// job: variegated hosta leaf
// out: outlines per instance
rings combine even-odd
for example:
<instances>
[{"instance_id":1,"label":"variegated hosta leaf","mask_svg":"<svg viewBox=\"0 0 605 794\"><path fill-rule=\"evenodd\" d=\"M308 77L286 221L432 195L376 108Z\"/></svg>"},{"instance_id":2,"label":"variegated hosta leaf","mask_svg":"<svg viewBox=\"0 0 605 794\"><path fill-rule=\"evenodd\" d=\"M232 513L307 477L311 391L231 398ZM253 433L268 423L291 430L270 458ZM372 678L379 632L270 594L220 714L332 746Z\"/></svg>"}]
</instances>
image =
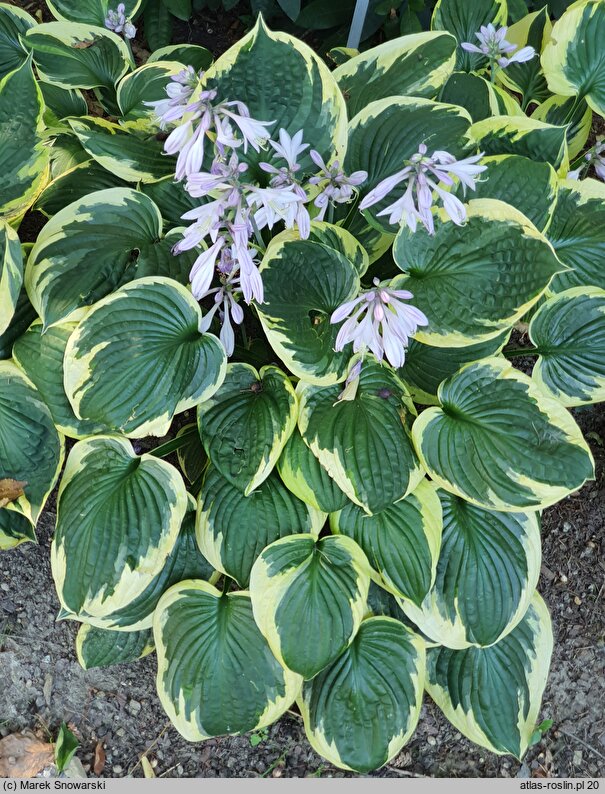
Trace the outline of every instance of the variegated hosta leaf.
<instances>
[{"instance_id":1,"label":"variegated hosta leaf","mask_svg":"<svg viewBox=\"0 0 605 794\"><path fill-rule=\"evenodd\" d=\"M515 62L511 63L505 68L497 71L497 78L505 87L514 92L522 95L524 109L531 102L540 103L547 99L550 94L540 62L540 54L544 46L550 38L552 27L549 16L549 10L545 5L543 8L527 15L509 27L505 39L515 45L520 49L526 46L530 46L534 48L536 54L527 61L519 63Z\"/></svg>"},{"instance_id":2,"label":"variegated hosta leaf","mask_svg":"<svg viewBox=\"0 0 605 794\"><path fill-rule=\"evenodd\" d=\"M180 428L176 435L177 439L185 434L189 438L188 443L178 448L177 453L180 468L186 478L190 483L194 483L199 480L208 463L208 459L202 444L197 427L197 423L191 423Z\"/></svg>"},{"instance_id":3,"label":"variegated hosta leaf","mask_svg":"<svg viewBox=\"0 0 605 794\"><path fill-rule=\"evenodd\" d=\"M142 127L157 128L152 108L148 107L145 103L167 98L165 88L173 75L177 75L184 67L175 60L147 63L123 77L117 88L117 100L123 119L132 122L146 122Z\"/></svg>"},{"instance_id":4,"label":"variegated hosta leaf","mask_svg":"<svg viewBox=\"0 0 605 794\"><path fill-rule=\"evenodd\" d=\"M2 507L24 515L31 523L35 524L49 494L56 482L63 462L64 440L54 426L50 412L35 387L11 361L0 361L0 479L10 479L25 483L22 487L23 494ZM13 533L21 534L25 531L19 518L14 523L9 515L5 521L10 521Z\"/></svg>"},{"instance_id":5,"label":"variegated hosta leaf","mask_svg":"<svg viewBox=\"0 0 605 794\"><path fill-rule=\"evenodd\" d=\"M387 617L374 617L364 620L350 647L335 661L312 680L304 683L299 703L308 739L316 751L338 767L365 773L382 766L397 755L413 734L420 714L425 676L425 650L423 641L398 621Z\"/></svg>"},{"instance_id":6,"label":"variegated hosta leaf","mask_svg":"<svg viewBox=\"0 0 605 794\"><path fill-rule=\"evenodd\" d=\"M67 396L77 417L106 425L130 437L161 436L167 433L174 415L210 398L223 382L226 368L226 355L223 347L213 335L199 332L202 315L199 305L187 289L172 279L148 276L128 284L96 304L68 340L64 360L64 383Z\"/></svg>"},{"instance_id":7,"label":"variegated hosta leaf","mask_svg":"<svg viewBox=\"0 0 605 794\"><path fill-rule=\"evenodd\" d=\"M101 629L89 624L82 624L76 638L76 651L79 664L86 670L94 668L107 668L115 665L134 662L150 653L154 650L153 636L150 628L139 631L124 632Z\"/></svg>"},{"instance_id":8,"label":"variegated hosta leaf","mask_svg":"<svg viewBox=\"0 0 605 794\"><path fill-rule=\"evenodd\" d=\"M427 650L426 690L455 728L474 742L498 754L511 754L520 759L528 748L534 731L547 678L553 644L550 615L541 597L536 593L523 619L513 631L496 644L488 648L469 648L462 650L453 650L442 646Z\"/></svg>"},{"instance_id":9,"label":"variegated hosta leaf","mask_svg":"<svg viewBox=\"0 0 605 794\"><path fill-rule=\"evenodd\" d=\"M13 316L6 330L0 336L0 360L10 359L12 355L12 350L14 343L27 329L37 317L37 313L31 304L28 298L24 287L22 286L17 302Z\"/></svg>"},{"instance_id":10,"label":"variegated hosta leaf","mask_svg":"<svg viewBox=\"0 0 605 794\"><path fill-rule=\"evenodd\" d=\"M73 323L52 326L43 333L42 321L36 321L14 342L13 355L14 360L36 387L51 413L53 421L59 431L68 437L79 438L106 432L109 428L103 424L78 419L74 413L64 389L64 353L69 338L77 326Z\"/></svg>"},{"instance_id":11,"label":"variegated hosta leaf","mask_svg":"<svg viewBox=\"0 0 605 794\"><path fill-rule=\"evenodd\" d=\"M406 625L411 629L411 623L406 616L397 602L396 598L372 580L368 595L366 616L377 616L390 617Z\"/></svg>"},{"instance_id":12,"label":"variegated hosta leaf","mask_svg":"<svg viewBox=\"0 0 605 794\"><path fill-rule=\"evenodd\" d=\"M456 36L458 43L466 42L477 43L475 36L482 26L492 22L496 27L507 24L507 4L505 0L447 0L438 0L435 6L430 26L434 30L447 30ZM457 60L456 67L468 71L472 71L486 65L487 60L483 55L465 51L460 46L457 50Z\"/></svg>"},{"instance_id":13,"label":"variegated hosta leaf","mask_svg":"<svg viewBox=\"0 0 605 794\"><path fill-rule=\"evenodd\" d=\"M470 144L488 155L509 154L521 155L535 161L550 163L560 173L565 174L569 168L569 159L565 127L546 123L535 119L522 116L502 115L476 122L469 130L468 137Z\"/></svg>"},{"instance_id":14,"label":"variegated hosta leaf","mask_svg":"<svg viewBox=\"0 0 605 794\"><path fill-rule=\"evenodd\" d=\"M497 642L517 625L529 607L540 573L541 555L539 519L536 513L497 512L480 508L444 491L439 491L443 512L443 534L434 587L420 605L404 601L400 602L406 614L426 635L439 644L458 649L471 645L488 646Z\"/></svg>"},{"instance_id":15,"label":"variegated hosta leaf","mask_svg":"<svg viewBox=\"0 0 605 794\"><path fill-rule=\"evenodd\" d=\"M176 257L170 251L176 240L162 236L162 220L158 209L148 197L131 188L111 188L87 195L57 213L41 231L29 257L26 268L25 281L29 296L46 327L68 319L79 309L92 305L126 283L147 276L166 276L187 284L189 271L196 256L194 252L185 252Z\"/></svg>"},{"instance_id":16,"label":"variegated hosta leaf","mask_svg":"<svg viewBox=\"0 0 605 794\"><path fill-rule=\"evenodd\" d=\"M61 125L60 132L53 133L52 144L50 151L50 157L51 177L53 180L76 166L86 162L89 162L91 158L81 145L76 136L66 125Z\"/></svg>"},{"instance_id":17,"label":"variegated hosta leaf","mask_svg":"<svg viewBox=\"0 0 605 794\"><path fill-rule=\"evenodd\" d=\"M151 198L160 210L164 223L165 228L179 227L183 225L182 216L188 211L199 205L199 200L190 196L186 191L183 182L176 182L173 174L153 182L141 183L138 187L143 193Z\"/></svg>"},{"instance_id":18,"label":"variegated hosta leaf","mask_svg":"<svg viewBox=\"0 0 605 794\"><path fill-rule=\"evenodd\" d=\"M466 364L495 355L501 351L507 342L511 332L507 330L500 335L490 340L476 344L457 348L449 347L436 347L424 344L412 338L406 352L404 366L397 371L415 403L426 405L438 405L437 393L439 385Z\"/></svg>"},{"instance_id":19,"label":"variegated hosta leaf","mask_svg":"<svg viewBox=\"0 0 605 794\"><path fill-rule=\"evenodd\" d=\"M9 224L0 219L0 334L4 333L8 327L14 315L23 281L23 259L19 237Z\"/></svg>"},{"instance_id":20,"label":"variegated hosta leaf","mask_svg":"<svg viewBox=\"0 0 605 794\"><path fill-rule=\"evenodd\" d=\"M587 2L575 2L554 25L551 37L542 54L542 64L548 83L548 87L553 94L584 97L591 108L601 115L605 115L605 61L603 57L603 42L605 38L605 4L600 0L587 0Z\"/></svg>"},{"instance_id":21,"label":"variegated hosta leaf","mask_svg":"<svg viewBox=\"0 0 605 794\"><path fill-rule=\"evenodd\" d=\"M4 508L0 508L0 550L4 550L11 549L25 542L36 542L36 537L33 525L25 516L12 510Z\"/></svg>"},{"instance_id":22,"label":"variegated hosta leaf","mask_svg":"<svg viewBox=\"0 0 605 794\"><path fill-rule=\"evenodd\" d=\"M287 33L270 31L260 16L255 27L217 60L206 73L206 82L218 90L217 101L244 97L251 116L256 119L273 123L268 132L275 141L281 127L293 135L300 129L304 129L304 139L328 161L333 156L342 160L346 147L347 114L344 99L334 77L325 64L307 45ZM246 157L247 162L276 161L275 153L268 148L258 153L250 149ZM316 171L307 151L298 158L303 170L312 173Z\"/></svg>"},{"instance_id":23,"label":"variegated hosta leaf","mask_svg":"<svg viewBox=\"0 0 605 794\"><path fill-rule=\"evenodd\" d=\"M267 366L258 371L248 364L236 363L227 365L226 376L221 386L213 395L198 406L198 425L202 441L207 454L213 464L224 477L246 496L253 492L270 474L287 440L295 428L298 409L295 393L287 375L276 367Z\"/></svg>"},{"instance_id":24,"label":"variegated hosta leaf","mask_svg":"<svg viewBox=\"0 0 605 794\"><path fill-rule=\"evenodd\" d=\"M442 102L459 105L467 110L474 123L495 115L505 114L510 115L523 114L514 98L497 85L491 83L483 77L474 73L460 72L454 72L450 77L441 90L438 98Z\"/></svg>"},{"instance_id":25,"label":"variegated hosta leaf","mask_svg":"<svg viewBox=\"0 0 605 794\"><path fill-rule=\"evenodd\" d=\"M497 199L505 202L524 214L542 233L550 221L555 206L558 189L558 180L554 168L548 163L535 161L521 155L505 154L485 157L481 162L487 169L476 184L476 188L471 194L473 199ZM458 196L464 200L464 192L459 187Z\"/></svg>"},{"instance_id":26,"label":"variegated hosta leaf","mask_svg":"<svg viewBox=\"0 0 605 794\"><path fill-rule=\"evenodd\" d=\"M348 502L348 498L329 475L303 440L298 429L295 429L285 446L280 457L277 462L277 469L281 478L289 490L300 499L317 510L327 513L335 512L343 508Z\"/></svg>"},{"instance_id":27,"label":"variegated hosta leaf","mask_svg":"<svg viewBox=\"0 0 605 794\"><path fill-rule=\"evenodd\" d=\"M48 0L47 5L55 18L69 22L85 23L103 26L109 8L115 9L118 5L110 0ZM141 0L124 0L125 14L127 18L131 18L136 12L141 4Z\"/></svg>"},{"instance_id":28,"label":"variegated hosta leaf","mask_svg":"<svg viewBox=\"0 0 605 794\"><path fill-rule=\"evenodd\" d=\"M91 193L116 187L128 187L128 183L105 169L94 160L90 159L73 166L60 174L47 185L36 201L35 208L50 218L72 203L78 202Z\"/></svg>"},{"instance_id":29,"label":"variegated hosta leaf","mask_svg":"<svg viewBox=\"0 0 605 794\"><path fill-rule=\"evenodd\" d=\"M420 605L429 591L434 581L441 540L442 519L440 502L433 485L423 479L412 493L373 516L368 516L357 506L350 503L342 510L330 515L330 524L333 532L352 538L362 548L372 567L380 576L379 583L392 593Z\"/></svg>"},{"instance_id":30,"label":"variegated hosta leaf","mask_svg":"<svg viewBox=\"0 0 605 794\"><path fill-rule=\"evenodd\" d=\"M551 290L557 293L575 286L597 286L605 289L605 268L602 264L605 260L605 184L593 179L567 180L560 184L558 198L547 233L548 238L555 250L560 261L570 269L556 276L552 281Z\"/></svg>"},{"instance_id":31,"label":"variegated hosta leaf","mask_svg":"<svg viewBox=\"0 0 605 794\"><path fill-rule=\"evenodd\" d=\"M585 100L577 101L576 97L551 96L537 107L532 114L532 118L554 125L567 125L566 136L570 161L574 160L582 151L589 137L592 125L593 113Z\"/></svg>"},{"instance_id":32,"label":"variegated hosta leaf","mask_svg":"<svg viewBox=\"0 0 605 794\"><path fill-rule=\"evenodd\" d=\"M311 535L294 535L274 542L263 551L254 564L250 579L250 591L255 620L277 659L287 668L300 674L306 679L311 679L339 656L351 643L358 630L365 612L370 579L368 562L362 550L348 537L328 537L318 540Z\"/></svg>"},{"instance_id":33,"label":"variegated hosta leaf","mask_svg":"<svg viewBox=\"0 0 605 794\"><path fill-rule=\"evenodd\" d=\"M69 124L86 152L101 165L112 172L118 177L129 182L153 182L174 173L174 161L163 154L162 143L156 139L155 134L140 132L136 134L119 125L97 117L84 117L79 119L70 119Z\"/></svg>"},{"instance_id":34,"label":"variegated hosta leaf","mask_svg":"<svg viewBox=\"0 0 605 794\"><path fill-rule=\"evenodd\" d=\"M316 510L298 499L284 486L275 474L271 475L247 497L220 474L214 467L209 467L200 493L196 533L199 547L204 555L216 569L235 579L243 587L248 587L251 568L263 549L271 543L283 537L296 534L310 534L317 536L325 521L327 515Z\"/></svg>"},{"instance_id":35,"label":"variegated hosta leaf","mask_svg":"<svg viewBox=\"0 0 605 794\"><path fill-rule=\"evenodd\" d=\"M47 180L49 172L49 154L41 139L43 104L42 95L33 74L31 61L28 57L16 70L7 74L0 82L0 218L17 219L31 206Z\"/></svg>"},{"instance_id":36,"label":"variegated hosta leaf","mask_svg":"<svg viewBox=\"0 0 605 794\"><path fill-rule=\"evenodd\" d=\"M340 226L334 224L315 220L311 222L309 235L307 239L311 242L320 244L335 250L346 258L354 267L360 277L365 274L369 266L368 253L352 233ZM279 242L292 242L301 240L299 230L297 229L286 230L279 235Z\"/></svg>"},{"instance_id":37,"label":"variegated hosta leaf","mask_svg":"<svg viewBox=\"0 0 605 794\"><path fill-rule=\"evenodd\" d=\"M507 511L545 508L580 488L586 480L594 478L594 464L590 450L573 418L561 404L503 359L492 358L466 366L439 386L438 396L442 407L427 408L415 421L412 432L417 451L431 478L446 490L482 507Z\"/></svg>"},{"instance_id":38,"label":"variegated hosta leaf","mask_svg":"<svg viewBox=\"0 0 605 794\"><path fill-rule=\"evenodd\" d=\"M100 628L122 632L142 631L151 627L155 609L162 595L172 586L186 579L202 579L212 581L217 574L199 549L196 539L196 501L189 493L187 499L187 511L181 525L175 544L161 569L153 578L142 593L118 607L106 616L90 620ZM124 575L133 577L137 575L136 572Z\"/></svg>"},{"instance_id":39,"label":"variegated hosta leaf","mask_svg":"<svg viewBox=\"0 0 605 794\"><path fill-rule=\"evenodd\" d=\"M459 347L493 339L520 319L545 291L554 274L564 269L547 240L521 212L506 203L493 199L477 199L469 202L466 222L462 227L452 223L442 211L435 225L435 234L431 235L422 228L413 233L406 226L402 227L395 241L393 251L396 262L406 275L394 278L392 286L413 292L413 303L427 315L430 324L418 330L414 337L420 342L445 347Z\"/></svg>"},{"instance_id":40,"label":"variegated hosta leaf","mask_svg":"<svg viewBox=\"0 0 605 794\"><path fill-rule=\"evenodd\" d=\"M85 115L88 111L88 105L82 93L79 89L66 89L59 86L41 81L39 84L42 94L45 106L44 121L49 126L58 126L59 121L69 116L76 116Z\"/></svg>"},{"instance_id":41,"label":"variegated hosta leaf","mask_svg":"<svg viewBox=\"0 0 605 794\"><path fill-rule=\"evenodd\" d=\"M457 44L454 36L443 32L422 32L397 38L367 50L344 63L335 70L334 75L346 99L349 118L353 117L371 102L393 96L416 96L430 99L434 98L453 70L456 57L455 53Z\"/></svg>"},{"instance_id":42,"label":"variegated hosta leaf","mask_svg":"<svg viewBox=\"0 0 605 794\"><path fill-rule=\"evenodd\" d=\"M345 163L347 173L365 169L369 178L358 188L362 198L384 179L402 169L402 162L417 153L420 144L426 143L430 153L437 150L445 150L458 157L463 155L466 143L464 137L471 124L471 118L465 110L457 106L411 97L390 97L370 104L354 117L349 125L349 141ZM387 233L393 233L398 230L384 217L377 218L378 213L402 194L400 186L389 193L387 197L364 213L365 217L380 230ZM352 224L351 231L357 235Z\"/></svg>"},{"instance_id":43,"label":"variegated hosta leaf","mask_svg":"<svg viewBox=\"0 0 605 794\"><path fill-rule=\"evenodd\" d=\"M102 87L112 92L119 79L134 65L128 46L122 38L104 27L97 25L67 22L52 22L38 25L29 30L25 38L25 44L32 50L35 63L40 77L46 81L65 88L79 88L88 89Z\"/></svg>"},{"instance_id":44,"label":"variegated hosta leaf","mask_svg":"<svg viewBox=\"0 0 605 794\"><path fill-rule=\"evenodd\" d=\"M27 51L21 41L20 37L25 35L28 29L36 25L36 21L28 13L16 6L0 3L0 79L10 72L20 67L27 58Z\"/></svg>"},{"instance_id":45,"label":"variegated hosta leaf","mask_svg":"<svg viewBox=\"0 0 605 794\"><path fill-rule=\"evenodd\" d=\"M51 551L51 565L56 588L64 613L81 621L106 625L103 620L142 594L160 572L175 544L187 507L187 494L180 474L173 466L150 455L137 456L127 440L114 436L98 436L77 443L70 452L60 486L57 504L57 523Z\"/></svg>"},{"instance_id":46,"label":"variegated hosta leaf","mask_svg":"<svg viewBox=\"0 0 605 794\"><path fill-rule=\"evenodd\" d=\"M349 499L360 506L369 514L377 513L412 491L424 476L409 437L409 424L415 412L403 385L392 371L375 363L366 362L363 367L354 399L339 401L340 385L322 387L300 382L297 388L300 402L298 426L304 440L323 467Z\"/></svg>"},{"instance_id":47,"label":"variegated hosta leaf","mask_svg":"<svg viewBox=\"0 0 605 794\"><path fill-rule=\"evenodd\" d=\"M177 61L183 66L191 65L197 72L207 70L213 62L213 55L209 50L202 46L191 44L183 43L181 44L170 45L154 50L148 58L147 63L150 64L159 61Z\"/></svg>"},{"instance_id":48,"label":"variegated hosta leaf","mask_svg":"<svg viewBox=\"0 0 605 794\"><path fill-rule=\"evenodd\" d=\"M575 287L558 294L542 305L532 319L529 331L531 340L538 349L539 357L534 367L532 378L565 405L570 406L605 401L605 290L597 287Z\"/></svg>"},{"instance_id":49,"label":"variegated hosta leaf","mask_svg":"<svg viewBox=\"0 0 605 794\"><path fill-rule=\"evenodd\" d=\"M295 375L313 383L330 384L345 378L351 354L350 347L339 353L333 351L339 328L330 323L330 316L337 307L358 294L360 286L358 273L352 263L341 253L332 247L307 240L292 240L280 235L269 244L260 268L264 286L264 303L258 307L258 313L269 342L277 354Z\"/></svg>"},{"instance_id":50,"label":"variegated hosta leaf","mask_svg":"<svg viewBox=\"0 0 605 794\"><path fill-rule=\"evenodd\" d=\"M154 617L154 635L158 659L157 687L162 704L175 727L188 741L199 741L216 735L237 734L262 728L277 720L292 704L300 689L301 681L299 676L283 668L274 657L266 641L255 624L249 594L242 592L222 594L204 580L188 580L174 586L161 599Z\"/></svg>"}]
</instances>

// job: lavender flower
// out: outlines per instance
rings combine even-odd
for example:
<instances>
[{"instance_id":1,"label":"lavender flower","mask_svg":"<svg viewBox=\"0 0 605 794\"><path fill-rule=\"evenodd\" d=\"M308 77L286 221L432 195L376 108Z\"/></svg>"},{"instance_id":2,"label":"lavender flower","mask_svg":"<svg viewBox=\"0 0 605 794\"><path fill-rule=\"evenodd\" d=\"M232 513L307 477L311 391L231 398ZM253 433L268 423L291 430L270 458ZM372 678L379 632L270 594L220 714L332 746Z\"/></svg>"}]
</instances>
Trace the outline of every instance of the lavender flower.
<instances>
[{"instance_id":1,"label":"lavender flower","mask_svg":"<svg viewBox=\"0 0 605 794\"><path fill-rule=\"evenodd\" d=\"M389 223L393 224L400 223L415 231L419 220L430 234L434 234L433 205L433 191L437 194L447 214L455 224L460 225L466 221L466 210L463 203L455 196L441 186L454 186L454 176L459 179L464 188L474 189L477 175L487 168L476 164L484 154L475 155L462 160L457 160L446 151L436 151L428 157L426 144L420 144L418 152L409 159L403 169L383 180L367 194L358 207L363 210L381 201L396 187L402 182L407 182L407 188L401 197L377 214L379 216L389 215Z\"/></svg>"},{"instance_id":2,"label":"lavender flower","mask_svg":"<svg viewBox=\"0 0 605 794\"><path fill-rule=\"evenodd\" d=\"M347 203L354 197L354 188L364 182L368 175L366 171L357 171L348 176L343 172L337 159L328 167L317 150L310 150L310 156L317 167L321 169L320 174L309 179L309 183L313 185L321 185L321 190L314 201L314 205L319 208L318 220L323 220L327 209L330 204Z\"/></svg>"},{"instance_id":3,"label":"lavender flower","mask_svg":"<svg viewBox=\"0 0 605 794\"><path fill-rule=\"evenodd\" d=\"M280 158L286 161L287 166L278 168L264 161L259 164L262 170L273 175L270 181L270 187L276 189L283 189L290 188L298 202L287 200L282 217L287 228L291 228L296 224L302 239L307 239L310 233L310 215L305 205L309 200L296 175L301 168L297 157L310 146L302 141L304 130L300 130L292 136L283 128L279 131L279 143L272 140L268 142ZM262 219L262 214L260 218L256 214L255 219L258 224Z\"/></svg>"},{"instance_id":4,"label":"lavender flower","mask_svg":"<svg viewBox=\"0 0 605 794\"><path fill-rule=\"evenodd\" d=\"M482 26L479 32L474 34L481 44L478 46L469 42L463 42L460 46L466 51L480 54L486 56L492 65L497 64L501 69L514 62L520 63L532 59L535 55L534 47L526 46L520 49L510 57L506 55L517 50L517 45L508 42L505 38L508 28L504 27L498 29L491 23L486 26Z\"/></svg>"},{"instance_id":5,"label":"lavender flower","mask_svg":"<svg viewBox=\"0 0 605 794\"><path fill-rule=\"evenodd\" d=\"M209 329L214 316L218 312L221 323L221 328L219 337L229 357L234 353L235 337L231 321L237 325L242 324L244 317L243 310L237 301L235 293L239 285L239 279L232 279L227 281L220 287L208 291L203 297L215 293L214 304L203 318L199 328L201 334Z\"/></svg>"},{"instance_id":6,"label":"lavender flower","mask_svg":"<svg viewBox=\"0 0 605 794\"><path fill-rule=\"evenodd\" d=\"M605 180L605 136L597 136L595 144L585 153L583 158L585 162L581 164L578 168L567 173L567 179L571 179L576 180L580 178L590 165L593 165L596 175L603 180Z\"/></svg>"},{"instance_id":7,"label":"lavender flower","mask_svg":"<svg viewBox=\"0 0 605 794\"><path fill-rule=\"evenodd\" d=\"M333 324L339 323L346 319L337 336L335 344L335 351L342 351L347 343L353 343L353 351L358 352L369 348L379 362L386 358L393 367L402 367L405 360L405 350L411 337L416 333L417 327L427 325L428 321L425 315L415 307L402 302L414 297L409 291L391 289L374 278L374 289L362 292L358 297L341 305L332 314L330 320Z\"/></svg>"},{"instance_id":8,"label":"lavender flower","mask_svg":"<svg viewBox=\"0 0 605 794\"><path fill-rule=\"evenodd\" d=\"M144 102L145 105L153 109L159 121L161 129L165 129L167 125L179 121L187 111L191 98L199 81L199 77L192 66L188 66L172 77L165 89L168 98L160 100Z\"/></svg>"},{"instance_id":9,"label":"lavender flower","mask_svg":"<svg viewBox=\"0 0 605 794\"><path fill-rule=\"evenodd\" d=\"M134 38L136 34L136 28L131 22L127 20L125 13L125 3L120 3L115 11L110 9L108 11L104 23L106 28L118 34L123 34L125 38L130 39Z\"/></svg>"}]
</instances>

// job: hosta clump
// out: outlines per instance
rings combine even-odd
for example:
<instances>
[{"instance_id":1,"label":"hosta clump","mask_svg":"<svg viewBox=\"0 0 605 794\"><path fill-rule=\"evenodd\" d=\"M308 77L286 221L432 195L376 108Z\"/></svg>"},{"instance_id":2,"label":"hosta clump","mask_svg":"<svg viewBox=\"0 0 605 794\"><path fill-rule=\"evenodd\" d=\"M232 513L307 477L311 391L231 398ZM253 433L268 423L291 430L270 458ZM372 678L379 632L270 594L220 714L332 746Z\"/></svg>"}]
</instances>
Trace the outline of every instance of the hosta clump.
<instances>
[{"instance_id":1,"label":"hosta clump","mask_svg":"<svg viewBox=\"0 0 605 794\"><path fill-rule=\"evenodd\" d=\"M605 31L605 1L577 3L553 25L543 8L507 28L506 2L439 0L429 32L403 37L350 57L333 72L303 43L261 22L213 64L209 52L192 44L165 48L135 69L128 43L140 5L136 0L115 6L57 0L50 6L58 21L40 25L16 8L0 3L0 23L7 32L0 88L0 196L0 548L34 539L34 525L62 470L65 436L75 440L60 480L51 562L63 617L80 621L76 653L84 667L118 664L157 651L159 697L176 728L191 741L263 728L297 705L313 748L339 767L366 772L391 760L414 733L425 689L461 733L494 752L522 756L533 741L553 647L549 613L536 588L540 566L540 513L594 478L593 458L569 408L605 400L605 192L601 141L586 149L592 115L605 113L605 67L592 46ZM509 336L521 323L533 344L521 352L538 357L531 375L514 367ZM32 205L50 218L31 247L18 241L20 220ZM141 439L170 433L171 440L142 453Z\"/></svg>"}]
</instances>

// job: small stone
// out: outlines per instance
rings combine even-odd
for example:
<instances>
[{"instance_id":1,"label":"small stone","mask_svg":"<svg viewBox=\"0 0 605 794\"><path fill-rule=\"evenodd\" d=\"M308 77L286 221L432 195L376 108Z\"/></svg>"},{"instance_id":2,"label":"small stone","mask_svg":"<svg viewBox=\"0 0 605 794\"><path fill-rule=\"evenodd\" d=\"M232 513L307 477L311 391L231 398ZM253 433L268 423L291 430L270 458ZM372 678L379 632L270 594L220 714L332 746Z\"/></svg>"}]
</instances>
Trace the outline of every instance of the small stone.
<instances>
[{"instance_id":1,"label":"small stone","mask_svg":"<svg viewBox=\"0 0 605 794\"><path fill-rule=\"evenodd\" d=\"M125 734L125 730L122 728L118 728L116 731L116 735L120 737L123 737Z\"/></svg>"},{"instance_id":2,"label":"small stone","mask_svg":"<svg viewBox=\"0 0 605 794\"><path fill-rule=\"evenodd\" d=\"M113 772L117 774L121 774L123 771L123 767L120 765L116 765L112 767Z\"/></svg>"},{"instance_id":3,"label":"small stone","mask_svg":"<svg viewBox=\"0 0 605 794\"><path fill-rule=\"evenodd\" d=\"M427 739L428 744L431 746L435 746L437 742L434 736L428 736Z\"/></svg>"},{"instance_id":4,"label":"small stone","mask_svg":"<svg viewBox=\"0 0 605 794\"><path fill-rule=\"evenodd\" d=\"M184 769L182 765L180 764L178 764L176 768L177 774L180 776L182 776L184 772Z\"/></svg>"},{"instance_id":5,"label":"small stone","mask_svg":"<svg viewBox=\"0 0 605 794\"><path fill-rule=\"evenodd\" d=\"M560 576L560 581L565 584L566 583L568 582L568 577L564 574L562 573Z\"/></svg>"},{"instance_id":6,"label":"small stone","mask_svg":"<svg viewBox=\"0 0 605 794\"><path fill-rule=\"evenodd\" d=\"M4 583L3 582L0 586L0 590L1 588L4 592L8 592L9 590L10 589L8 584Z\"/></svg>"},{"instance_id":7,"label":"small stone","mask_svg":"<svg viewBox=\"0 0 605 794\"><path fill-rule=\"evenodd\" d=\"M573 765L577 767L581 766L582 762L583 755L582 751L578 750L576 750L573 754Z\"/></svg>"},{"instance_id":8,"label":"small stone","mask_svg":"<svg viewBox=\"0 0 605 794\"><path fill-rule=\"evenodd\" d=\"M575 596L574 599L574 603L579 606L580 605L582 604L582 600L577 596Z\"/></svg>"},{"instance_id":9,"label":"small stone","mask_svg":"<svg viewBox=\"0 0 605 794\"><path fill-rule=\"evenodd\" d=\"M129 703L129 708L130 712L134 715L138 714L141 710L141 704L137 701L133 699Z\"/></svg>"}]
</instances>

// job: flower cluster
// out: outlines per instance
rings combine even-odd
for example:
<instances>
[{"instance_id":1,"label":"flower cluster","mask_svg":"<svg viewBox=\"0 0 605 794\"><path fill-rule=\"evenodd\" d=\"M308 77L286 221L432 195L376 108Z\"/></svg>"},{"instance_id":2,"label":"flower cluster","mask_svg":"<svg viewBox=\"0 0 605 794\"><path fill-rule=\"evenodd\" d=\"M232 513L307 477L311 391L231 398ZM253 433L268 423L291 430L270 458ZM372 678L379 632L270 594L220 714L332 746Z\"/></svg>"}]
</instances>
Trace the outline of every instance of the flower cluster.
<instances>
[{"instance_id":1,"label":"flower cluster","mask_svg":"<svg viewBox=\"0 0 605 794\"><path fill-rule=\"evenodd\" d=\"M343 304L334 311L330 319L331 323L336 324L346 319L337 336L335 344L336 351L342 351L347 343L353 343L353 351L357 353L369 349L379 362L386 358L393 367L402 367L405 360L405 350L409 342L409 338L416 333L418 326L429 325L425 314L415 307L402 302L412 298L413 294L409 291L392 289L375 278L373 282L374 288L362 292L354 299Z\"/></svg>"},{"instance_id":2,"label":"flower cluster","mask_svg":"<svg viewBox=\"0 0 605 794\"><path fill-rule=\"evenodd\" d=\"M126 39L133 39L136 34L136 27L126 18L125 11L125 3L120 3L115 11L110 9L108 11L104 23L106 28L118 34L122 34Z\"/></svg>"},{"instance_id":3,"label":"flower cluster","mask_svg":"<svg viewBox=\"0 0 605 794\"><path fill-rule=\"evenodd\" d=\"M496 64L501 68L505 68L512 63L521 63L532 59L535 55L535 49L529 45L518 50L515 44L508 42L505 38L508 28L504 26L498 29L491 23L486 26L482 26L475 35L479 42L479 46L469 42L464 42L460 45L464 50L486 56L489 60L492 67ZM510 57L507 56L514 52Z\"/></svg>"},{"instance_id":4,"label":"flower cluster","mask_svg":"<svg viewBox=\"0 0 605 794\"><path fill-rule=\"evenodd\" d=\"M593 166L596 174L600 179L605 180L605 137L601 136L597 136L595 144L584 154L584 158L585 162L576 169L567 174L567 179L579 179L584 172L591 165Z\"/></svg>"},{"instance_id":5,"label":"flower cluster","mask_svg":"<svg viewBox=\"0 0 605 794\"><path fill-rule=\"evenodd\" d=\"M318 220L323 220L328 207L336 204L350 202L354 195L354 188L366 181L368 175L366 171L358 171L347 176L341 168L337 159L329 167L317 151L311 150L310 155L314 163L320 170L319 175L310 178L308 183L322 187L313 204L319 208Z\"/></svg>"},{"instance_id":6,"label":"flower cluster","mask_svg":"<svg viewBox=\"0 0 605 794\"><path fill-rule=\"evenodd\" d=\"M415 231L419 220L430 234L434 234L433 203L433 193L437 194L447 214L454 223L461 225L466 219L466 210L464 204L454 195L441 186L452 187L456 176L465 188L475 189L477 175L485 170L486 166L477 164L483 155L478 154L459 161L446 151L435 151L429 157L426 144L421 144L417 153L412 156L401 170L383 180L367 194L360 204L360 209L364 210L381 201L396 187L402 182L406 182L406 188L401 197L378 213L378 216L388 216L391 224L403 224Z\"/></svg>"}]
</instances>

